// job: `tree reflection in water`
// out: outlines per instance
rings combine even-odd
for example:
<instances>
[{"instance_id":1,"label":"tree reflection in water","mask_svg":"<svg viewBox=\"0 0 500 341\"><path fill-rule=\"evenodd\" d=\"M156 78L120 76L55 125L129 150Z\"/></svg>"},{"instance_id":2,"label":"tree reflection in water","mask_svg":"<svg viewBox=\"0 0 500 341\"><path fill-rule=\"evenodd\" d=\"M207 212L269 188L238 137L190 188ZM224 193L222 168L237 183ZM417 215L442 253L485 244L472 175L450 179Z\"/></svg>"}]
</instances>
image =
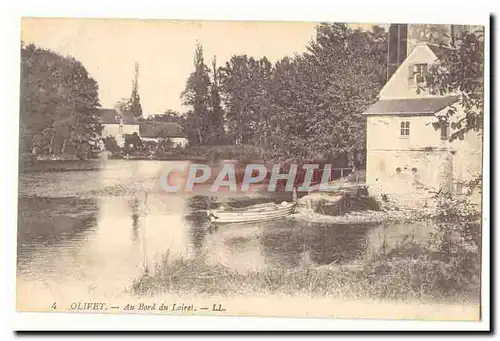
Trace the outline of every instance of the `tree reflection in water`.
<instances>
[{"instance_id":1,"label":"tree reflection in water","mask_svg":"<svg viewBox=\"0 0 500 341\"><path fill-rule=\"evenodd\" d=\"M193 256L196 257L200 255L203 247L206 234L210 231L211 224L206 214L206 210L212 207L214 200L206 196L196 195L187 198L187 205L188 209L185 219L189 226L189 239L193 252Z\"/></svg>"},{"instance_id":2,"label":"tree reflection in water","mask_svg":"<svg viewBox=\"0 0 500 341\"><path fill-rule=\"evenodd\" d=\"M140 211L139 213L139 201L137 197L133 198L130 204L132 215L131 213L132 223L132 239L137 242L138 236Z\"/></svg>"},{"instance_id":3,"label":"tree reflection in water","mask_svg":"<svg viewBox=\"0 0 500 341\"><path fill-rule=\"evenodd\" d=\"M34 242L46 244L54 244L64 240L73 238L91 228L96 226L99 208L96 199L85 199L74 197L62 197L58 198L38 197L19 197L18 202L18 245L24 245Z\"/></svg>"},{"instance_id":4,"label":"tree reflection in water","mask_svg":"<svg viewBox=\"0 0 500 341\"><path fill-rule=\"evenodd\" d=\"M63 247L69 240L85 240L87 231L94 229L97 224L97 216L99 211L98 202L94 199L85 199L74 197L60 197L56 198L42 197L18 197L18 229L17 238L18 252L17 263L18 267L30 261L31 257L36 257L36 249L40 247L45 248L51 246L57 248Z\"/></svg>"}]
</instances>

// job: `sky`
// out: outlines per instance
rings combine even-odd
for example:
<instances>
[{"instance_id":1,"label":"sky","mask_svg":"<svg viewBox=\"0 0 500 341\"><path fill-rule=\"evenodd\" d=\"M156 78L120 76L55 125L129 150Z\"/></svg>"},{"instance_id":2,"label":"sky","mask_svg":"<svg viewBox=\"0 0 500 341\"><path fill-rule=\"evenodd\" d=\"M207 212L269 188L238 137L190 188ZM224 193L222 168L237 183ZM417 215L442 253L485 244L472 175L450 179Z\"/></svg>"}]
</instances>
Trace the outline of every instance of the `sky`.
<instances>
[{"instance_id":1,"label":"sky","mask_svg":"<svg viewBox=\"0 0 500 341\"><path fill-rule=\"evenodd\" d=\"M99 84L99 97L103 108L112 108L120 99L129 97L131 93L135 62L139 63L139 93L144 116L160 113L170 109L183 112L187 109L181 105L180 95L185 86L186 80L193 70L194 49L197 42L201 43L204 49L205 63L210 66L212 58L216 55L218 66L222 65L234 54L245 54L258 58L265 56L273 62L287 55L291 56L305 51L307 45L315 35L315 23L299 22L294 23L274 22L249 22L183 21L159 20L59 18L23 18L21 38L25 43L33 43L41 47L48 48L65 56L72 56L81 62L90 74ZM371 27L371 23L357 26Z\"/></svg>"}]
</instances>

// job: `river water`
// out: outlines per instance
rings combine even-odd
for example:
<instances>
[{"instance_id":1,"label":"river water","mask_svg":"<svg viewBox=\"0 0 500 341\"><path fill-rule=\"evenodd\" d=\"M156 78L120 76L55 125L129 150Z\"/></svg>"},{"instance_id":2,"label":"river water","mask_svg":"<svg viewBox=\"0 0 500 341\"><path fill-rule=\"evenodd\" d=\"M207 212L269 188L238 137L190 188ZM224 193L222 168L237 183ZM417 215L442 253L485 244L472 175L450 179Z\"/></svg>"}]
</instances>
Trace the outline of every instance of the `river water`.
<instances>
[{"instance_id":1,"label":"river water","mask_svg":"<svg viewBox=\"0 0 500 341\"><path fill-rule=\"evenodd\" d=\"M238 271L260 270L271 267L287 268L353 262L380 246L385 241L396 242L411 232L424 237L427 233L425 227L398 224L366 225L338 225L318 224L287 219L274 222L213 226L207 221L203 212L209 202L206 197L180 194L170 194L161 190L159 175L162 170L176 164L175 162L110 160L97 164L96 169L22 173L19 181L18 246L17 272L19 295L38 292L42 289L57 293L68 290L107 295L121 295L147 267L151 269L168 253L168 257L204 257L208 263L226 265Z\"/></svg>"}]
</instances>

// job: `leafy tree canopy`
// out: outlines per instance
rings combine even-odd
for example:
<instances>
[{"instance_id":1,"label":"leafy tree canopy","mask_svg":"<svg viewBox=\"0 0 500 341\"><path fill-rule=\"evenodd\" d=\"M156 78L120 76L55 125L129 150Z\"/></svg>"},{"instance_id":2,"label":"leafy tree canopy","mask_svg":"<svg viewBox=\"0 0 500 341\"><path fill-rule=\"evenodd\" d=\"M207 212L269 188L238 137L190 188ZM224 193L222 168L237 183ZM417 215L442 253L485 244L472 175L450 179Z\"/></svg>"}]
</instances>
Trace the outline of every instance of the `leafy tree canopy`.
<instances>
[{"instance_id":1,"label":"leafy tree canopy","mask_svg":"<svg viewBox=\"0 0 500 341\"><path fill-rule=\"evenodd\" d=\"M455 93L459 95L458 105L454 106L449 110L448 115L450 117L456 114L459 109L463 109L465 115L458 120L454 125L454 130L450 137L451 141L458 138L463 138L465 133L472 130L477 131L481 131L484 117L484 36L483 32L464 32L457 40L457 44L452 49L448 49L447 53L442 55L440 60L431 67L429 75L427 78L427 88L422 90L441 95Z\"/></svg>"},{"instance_id":2,"label":"leafy tree canopy","mask_svg":"<svg viewBox=\"0 0 500 341\"><path fill-rule=\"evenodd\" d=\"M98 84L88 73L84 66L78 61L71 57L64 57L50 50L37 47L32 44L26 45L21 46L21 90L20 113L20 135L21 151L45 154L60 154L71 153L75 155L82 156L96 144L102 129L96 109L100 106L98 95Z\"/></svg>"}]
</instances>

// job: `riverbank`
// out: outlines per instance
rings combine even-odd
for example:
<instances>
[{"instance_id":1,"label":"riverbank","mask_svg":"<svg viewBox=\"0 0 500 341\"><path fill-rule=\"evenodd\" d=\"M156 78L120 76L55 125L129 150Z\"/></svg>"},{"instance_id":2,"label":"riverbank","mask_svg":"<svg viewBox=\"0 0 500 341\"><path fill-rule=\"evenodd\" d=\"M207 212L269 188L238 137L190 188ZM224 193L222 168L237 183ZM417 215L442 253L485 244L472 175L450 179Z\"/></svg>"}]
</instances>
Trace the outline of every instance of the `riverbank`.
<instances>
[{"instance_id":1,"label":"riverbank","mask_svg":"<svg viewBox=\"0 0 500 341\"><path fill-rule=\"evenodd\" d=\"M368 188L362 184L354 186L342 188L333 192L315 192L303 195L298 199L297 208L294 214L290 215L288 219L299 221L332 224L377 224L385 222L409 222L427 219L432 216L435 206L430 200L424 205L416 205L410 206L402 204L393 199L388 201L378 200L369 194Z\"/></svg>"},{"instance_id":2,"label":"riverbank","mask_svg":"<svg viewBox=\"0 0 500 341\"><path fill-rule=\"evenodd\" d=\"M261 271L238 272L222 265L208 265L202 257L191 259L178 259L170 260L167 255L156 267L135 280L131 287L131 292L142 297L154 296L164 294L197 294L230 296L235 295L253 296L260 295L295 295L305 297L332 297L350 300L390 300L417 301L423 303L449 303L458 302L470 304L479 304L480 282L470 281L465 285L459 286L455 274L450 273L450 265L443 261L434 260L432 253L421 245L409 241L390 250L385 249L366 259L362 259L355 263L346 265L304 266L292 269L278 268L271 268Z\"/></svg>"},{"instance_id":3,"label":"riverbank","mask_svg":"<svg viewBox=\"0 0 500 341\"><path fill-rule=\"evenodd\" d=\"M440 207L431 217L425 210L391 209L389 203L383 203L381 211L350 212L339 216L330 216L319 214L303 209L288 219L301 219L311 224L319 222L329 224L331 229L339 229L341 224L379 224L383 221L393 221L408 222L422 219L423 224L433 226L428 233L430 238L426 240L416 239L411 230L395 244L385 240L368 252L357 256L347 263L338 262L340 255L327 265L317 265L305 259L293 268L274 267L268 266L258 270L238 271L219 263L207 263L206 256L202 254L194 258L169 259L168 252L161 261L133 282L131 291L140 295L155 295L161 293L179 293L235 295L255 295L259 294L276 295L295 295L336 297L351 299L412 300L427 302L461 302L478 303L480 295L480 242L476 234L478 227L475 216L467 214L457 220L449 221L448 216L457 217L465 212L459 200Z\"/></svg>"},{"instance_id":4,"label":"riverbank","mask_svg":"<svg viewBox=\"0 0 500 341\"><path fill-rule=\"evenodd\" d=\"M385 222L402 222L409 221L407 222L423 219L425 216L425 212L408 210L400 210L380 211L368 210L366 211L356 211L337 216L333 216L304 211L293 214L287 218L290 219L300 221L305 221L318 223L341 224L377 224Z\"/></svg>"}]
</instances>

